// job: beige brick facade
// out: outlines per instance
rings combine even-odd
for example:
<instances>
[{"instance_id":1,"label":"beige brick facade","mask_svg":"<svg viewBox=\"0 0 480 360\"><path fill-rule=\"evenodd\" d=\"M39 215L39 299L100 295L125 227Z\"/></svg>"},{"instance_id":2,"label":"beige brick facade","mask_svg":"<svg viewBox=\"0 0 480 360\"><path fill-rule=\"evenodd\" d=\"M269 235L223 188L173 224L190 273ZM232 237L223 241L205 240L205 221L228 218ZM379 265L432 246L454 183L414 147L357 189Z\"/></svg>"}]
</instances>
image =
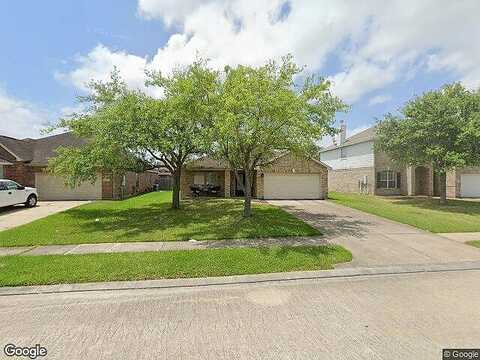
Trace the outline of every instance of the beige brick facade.
<instances>
[{"instance_id":1,"label":"beige brick facade","mask_svg":"<svg viewBox=\"0 0 480 360\"><path fill-rule=\"evenodd\" d=\"M346 192L351 193L362 192L367 194L374 194L375 188L375 172L373 167L366 168L362 168L346 170L332 170L328 172L328 183L330 191L339 192ZM367 180L363 190L361 191L361 182L363 182Z\"/></svg>"},{"instance_id":2,"label":"beige brick facade","mask_svg":"<svg viewBox=\"0 0 480 360\"><path fill-rule=\"evenodd\" d=\"M285 174L285 176L296 174L319 174L320 178L321 193L323 198L328 197L328 168L321 163L310 159L299 158L289 154L287 154L278 158L268 166L257 170L254 178L253 191L253 196L257 198L263 198L264 190L264 178L265 174ZM182 197L190 197L190 187L194 182L194 175L199 173L217 171L220 175L221 197L229 197L235 195L235 177L232 171L228 169L217 169L193 168L185 168L182 175L181 187Z\"/></svg>"}]
</instances>

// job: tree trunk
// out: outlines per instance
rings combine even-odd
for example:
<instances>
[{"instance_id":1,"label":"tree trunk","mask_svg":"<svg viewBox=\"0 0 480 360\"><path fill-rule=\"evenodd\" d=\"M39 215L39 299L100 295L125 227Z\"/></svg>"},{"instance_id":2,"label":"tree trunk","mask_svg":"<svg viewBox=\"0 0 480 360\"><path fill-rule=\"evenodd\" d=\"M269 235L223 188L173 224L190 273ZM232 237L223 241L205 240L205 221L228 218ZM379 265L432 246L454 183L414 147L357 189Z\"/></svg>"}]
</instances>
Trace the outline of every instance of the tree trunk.
<instances>
[{"instance_id":1,"label":"tree trunk","mask_svg":"<svg viewBox=\"0 0 480 360\"><path fill-rule=\"evenodd\" d=\"M243 216L246 218L252 216L251 207L252 187L251 182L251 178L250 171L246 169L245 170L245 176L244 197L244 212Z\"/></svg>"},{"instance_id":2,"label":"tree trunk","mask_svg":"<svg viewBox=\"0 0 480 360\"><path fill-rule=\"evenodd\" d=\"M438 173L439 179L439 184L440 202L442 204L446 204L446 173L444 172L440 172Z\"/></svg>"},{"instance_id":3,"label":"tree trunk","mask_svg":"<svg viewBox=\"0 0 480 360\"><path fill-rule=\"evenodd\" d=\"M179 209L180 207L180 192L181 172L181 167L178 167L174 173L173 174L173 183L172 204L172 208L175 209Z\"/></svg>"}]
</instances>

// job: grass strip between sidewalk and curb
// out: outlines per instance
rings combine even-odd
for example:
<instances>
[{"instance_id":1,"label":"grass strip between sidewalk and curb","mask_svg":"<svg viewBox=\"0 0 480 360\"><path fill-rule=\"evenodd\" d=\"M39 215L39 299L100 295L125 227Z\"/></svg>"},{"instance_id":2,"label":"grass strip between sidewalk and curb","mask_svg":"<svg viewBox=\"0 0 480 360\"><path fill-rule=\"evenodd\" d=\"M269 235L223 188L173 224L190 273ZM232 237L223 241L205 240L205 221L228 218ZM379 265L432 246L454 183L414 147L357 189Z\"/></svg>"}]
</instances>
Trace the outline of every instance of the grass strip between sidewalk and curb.
<instances>
[{"instance_id":1,"label":"grass strip between sidewalk and curb","mask_svg":"<svg viewBox=\"0 0 480 360\"><path fill-rule=\"evenodd\" d=\"M338 245L328 245L315 247L309 246L258 248L215 249L133 253L119 253L76 255L16 256L8 256L0 258L0 286L50 285L50 284L140 280L206 277L296 271L321 270L333 269L335 264L352 261L352 253Z\"/></svg>"}]
</instances>

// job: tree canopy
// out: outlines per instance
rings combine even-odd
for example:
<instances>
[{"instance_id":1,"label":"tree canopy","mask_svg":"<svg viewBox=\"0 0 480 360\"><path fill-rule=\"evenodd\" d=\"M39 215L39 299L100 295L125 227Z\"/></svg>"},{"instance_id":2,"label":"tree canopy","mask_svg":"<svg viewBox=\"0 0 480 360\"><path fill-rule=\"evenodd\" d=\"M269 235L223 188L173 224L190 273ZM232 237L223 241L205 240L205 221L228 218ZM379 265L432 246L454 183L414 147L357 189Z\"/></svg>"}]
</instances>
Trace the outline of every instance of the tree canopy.
<instances>
[{"instance_id":1,"label":"tree canopy","mask_svg":"<svg viewBox=\"0 0 480 360\"><path fill-rule=\"evenodd\" d=\"M75 114L70 118L61 120L59 126L70 130L80 137L88 139L88 143L82 147L74 149L60 149L59 154L50 164L52 171L69 179L72 185L88 180L93 181L96 177L99 169L109 170L116 173L121 173L131 169L133 164L143 163L153 167L164 166L172 173L174 180L172 206L177 209L180 205L180 179L182 167L191 156L206 151L205 133L209 128L212 116L217 74L209 69L204 61L198 61L187 67L176 69L167 77L157 71L149 73L148 86L160 86L165 96L159 99L152 98L137 90L128 90L114 70L109 82L92 82L90 86L92 94L79 100L90 104L89 111L84 114Z\"/></svg>"},{"instance_id":2,"label":"tree canopy","mask_svg":"<svg viewBox=\"0 0 480 360\"><path fill-rule=\"evenodd\" d=\"M480 90L473 91L466 89L459 83L446 85L438 90L427 92L409 101L401 110L399 115L387 114L377 127L377 135L376 148L387 153L395 162L415 166L432 166L434 170L439 176L441 201L444 202L446 198L446 173L450 170L467 166L475 166L480 165Z\"/></svg>"},{"instance_id":3,"label":"tree canopy","mask_svg":"<svg viewBox=\"0 0 480 360\"><path fill-rule=\"evenodd\" d=\"M226 161L235 172L238 183L243 184L239 177L239 170L245 175L244 189L245 199L244 216L250 216L251 212L250 204L254 172L257 167L266 165L282 152L291 152L301 156L313 156L317 151L317 142L325 135L334 133L333 123L336 112L346 110L347 106L329 92L329 82L312 76L301 79L303 69L295 64L291 56L285 56L280 64L272 60L265 65L258 67L239 66L235 68L226 68L220 90L218 111L215 117L212 146L215 156Z\"/></svg>"}]
</instances>

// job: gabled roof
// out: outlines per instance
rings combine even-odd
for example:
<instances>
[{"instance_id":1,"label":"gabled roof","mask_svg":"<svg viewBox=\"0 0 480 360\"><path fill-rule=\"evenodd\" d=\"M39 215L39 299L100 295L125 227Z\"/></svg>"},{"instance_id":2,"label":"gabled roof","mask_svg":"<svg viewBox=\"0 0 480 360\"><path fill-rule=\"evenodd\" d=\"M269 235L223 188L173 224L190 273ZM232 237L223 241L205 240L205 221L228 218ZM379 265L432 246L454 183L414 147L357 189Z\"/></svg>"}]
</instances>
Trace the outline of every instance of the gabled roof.
<instances>
[{"instance_id":1,"label":"gabled roof","mask_svg":"<svg viewBox=\"0 0 480 360\"><path fill-rule=\"evenodd\" d=\"M29 140L21 140L6 136L0 135L0 145L4 149L8 151L17 161L30 161L32 158L32 148Z\"/></svg>"},{"instance_id":2,"label":"gabled roof","mask_svg":"<svg viewBox=\"0 0 480 360\"><path fill-rule=\"evenodd\" d=\"M56 151L60 146L67 147L79 147L85 144L86 140L74 136L71 132L70 132L60 134L38 139L34 140L30 140L33 142L32 165L47 165L49 159L57 155Z\"/></svg>"},{"instance_id":3,"label":"gabled roof","mask_svg":"<svg viewBox=\"0 0 480 360\"><path fill-rule=\"evenodd\" d=\"M12 161L28 162L33 165L44 166L48 164L49 158L56 156L56 149L61 146L72 147L77 147L83 145L86 141L83 139L78 138L68 131L67 133L60 134L37 139L24 139L22 140L0 135L0 152L5 160Z\"/></svg>"},{"instance_id":4,"label":"gabled roof","mask_svg":"<svg viewBox=\"0 0 480 360\"><path fill-rule=\"evenodd\" d=\"M341 145L332 145L322 150L321 152L332 150L343 147L361 143L365 142L372 141L375 139L375 133L376 127L374 126L370 128L369 128L354 135L346 139L345 142Z\"/></svg>"}]
</instances>

